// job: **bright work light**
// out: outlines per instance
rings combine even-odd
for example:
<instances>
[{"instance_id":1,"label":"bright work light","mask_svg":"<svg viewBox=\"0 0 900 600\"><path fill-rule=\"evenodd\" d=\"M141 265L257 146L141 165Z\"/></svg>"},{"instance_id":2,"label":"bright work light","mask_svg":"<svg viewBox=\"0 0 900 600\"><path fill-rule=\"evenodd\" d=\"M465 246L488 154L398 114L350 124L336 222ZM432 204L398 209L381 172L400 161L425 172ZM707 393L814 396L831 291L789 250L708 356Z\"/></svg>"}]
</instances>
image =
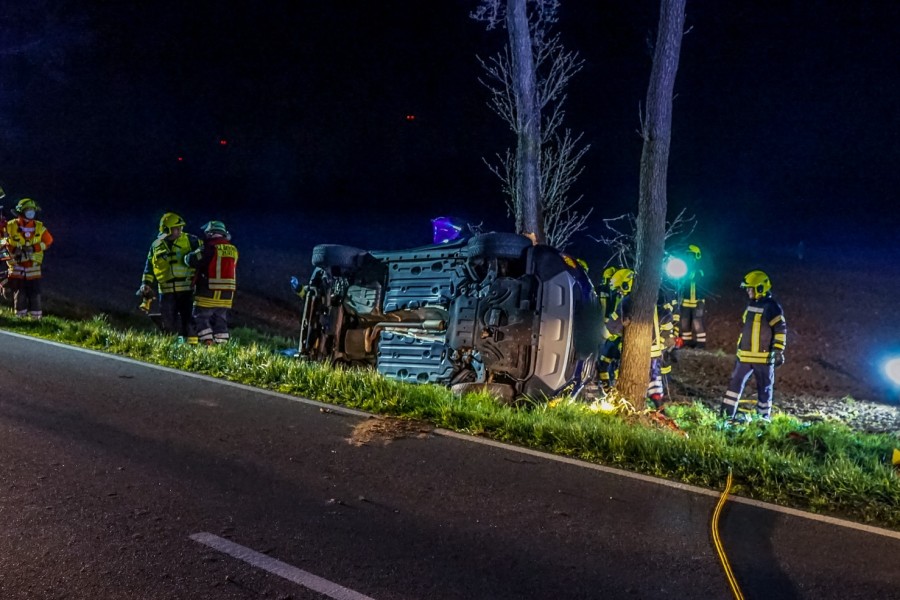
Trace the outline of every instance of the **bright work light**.
<instances>
[{"instance_id":1,"label":"bright work light","mask_svg":"<svg viewBox=\"0 0 900 600\"><path fill-rule=\"evenodd\" d=\"M685 261L677 257L671 256L666 259L664 267L666 275L669 279L680 279L686 275L688 270Z\"/></svg>"},{"instance_id":2,"label":"bright work light","mask_svg":"<svg viewBox=\"0 0 900 600\"><path fill-rule=\"evenodd\" d=\"M884 371L889 380L895 385L900 385L900 357L896 357L886 361L884 364Z\"/></svg>"}]
</instances>

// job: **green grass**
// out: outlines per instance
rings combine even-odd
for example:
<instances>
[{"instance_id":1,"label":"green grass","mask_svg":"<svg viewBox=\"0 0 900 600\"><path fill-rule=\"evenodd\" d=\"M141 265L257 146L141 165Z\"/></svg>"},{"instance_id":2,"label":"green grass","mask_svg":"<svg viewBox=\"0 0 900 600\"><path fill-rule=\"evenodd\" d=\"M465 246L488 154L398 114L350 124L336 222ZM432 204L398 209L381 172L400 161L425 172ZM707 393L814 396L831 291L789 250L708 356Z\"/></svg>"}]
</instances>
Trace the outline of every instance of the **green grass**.
<instances>
[{"instance_id":1,"label":"green grass","mask_svg":"<svg viewBox=\"0 0 900 600\"><path fill-rule=\"evenodd\" d=\"M373 371L327 367L281 356L277 350L294 345L291 341L240 328L232 332L234 343L210 348L174 344L173 339L158 334L114 327L102 316L87 320L70 320L49 316L38 322L14 319L6 309L0 311L0 328L286 393L385 415L428 420L436 426L713 489L723 489L729 469L734 473L733 493L796 508L834 515L900 530L900 475L888 462L892 451L900 442L895 436L859 433L838 422L806 423L785 415L777 415L769 425L756 422L743 426L725 427L700 403L671 407L668 412L680 426L678 432L657 427L649 419L591 412L585 404L575 402L533 403L518 407L503 406L484 394L472 394L459 398L441 386L405 384L383 378Z\"/></svg>"}]
</instances>

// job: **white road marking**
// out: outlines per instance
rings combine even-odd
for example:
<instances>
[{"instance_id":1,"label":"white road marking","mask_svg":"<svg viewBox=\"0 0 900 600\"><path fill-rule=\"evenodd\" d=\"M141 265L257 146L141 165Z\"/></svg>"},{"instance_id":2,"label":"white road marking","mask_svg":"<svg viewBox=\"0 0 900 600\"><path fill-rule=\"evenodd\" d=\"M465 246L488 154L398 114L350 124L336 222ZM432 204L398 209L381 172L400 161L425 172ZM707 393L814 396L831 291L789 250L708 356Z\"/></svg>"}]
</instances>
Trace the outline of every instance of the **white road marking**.
<instances>
[{"instance_id":1,"label":"white road marking","mask_svg":"<svg viewBox=\"0 0 900 600\"><path fill-rule=\"evenodd\" d=\"M202 532L188 536L193 540L261 569L331 598L335 600L374 600L369 597L278 560L210 533Z\"/></svg>"},{"instance_id":2,"label":"white road marking","mask_svg":"<svg viewBox=\"0 0 900 600\"><path fill-rule=\"evenodd\" d=\"M374 415L367 412L255 387L213 377L140 361L130 358L12 332L0 330L1 334L112 359L152 369L235 388L250 392L326 409L335 413L366 418ZM616 468L512 445L480 437L444 429L434 429L436 435L458 439L468 443L477 443L548 460L673 488L701 495L719 498L719 491L631 472ZM731 494L728 501L748 505L779 513L895 539L900 539L900 532L768 503Z\"/></svg>"}]
</instances>

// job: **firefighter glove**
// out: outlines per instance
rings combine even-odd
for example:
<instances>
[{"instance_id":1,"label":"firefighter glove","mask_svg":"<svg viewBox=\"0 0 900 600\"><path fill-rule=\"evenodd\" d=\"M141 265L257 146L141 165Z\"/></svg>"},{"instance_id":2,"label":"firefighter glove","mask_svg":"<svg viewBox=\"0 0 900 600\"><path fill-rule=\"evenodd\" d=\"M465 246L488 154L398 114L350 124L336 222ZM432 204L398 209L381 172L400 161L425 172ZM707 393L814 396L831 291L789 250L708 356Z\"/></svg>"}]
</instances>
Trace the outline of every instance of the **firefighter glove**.
<instances>
[{"instance_id":1,"label":"firefighter glove","mask_svg":"<svg viewBox=\"0 0 900 600\"><path fill-rule=\"evenodd\" d=\"M678 349L682 348L684 345L684 341L682 337L679 336L674 339L674 347Z\"/></svg>"},{"instance_id":2,"label":"firefighter glove","mask_svg":"<svg viewBox=\"0 0 900 600\"><path fill-rule=\"evenodd\" d=\"M785 360L784 353L781 351L776 351L774 357L774 366L777 368L784 364Z\"/></svg>"},{"instance_id":3,"label":"firefighter glove","mask_svg":"<svg viewBox=\"0 0 900 600\"><path fill-rule=\"evenodd\" d=\"M142 284L136 293L136 294L145 298L152 298L155 294L151 286L147 284Z\"/></svg>"}]
</instances>

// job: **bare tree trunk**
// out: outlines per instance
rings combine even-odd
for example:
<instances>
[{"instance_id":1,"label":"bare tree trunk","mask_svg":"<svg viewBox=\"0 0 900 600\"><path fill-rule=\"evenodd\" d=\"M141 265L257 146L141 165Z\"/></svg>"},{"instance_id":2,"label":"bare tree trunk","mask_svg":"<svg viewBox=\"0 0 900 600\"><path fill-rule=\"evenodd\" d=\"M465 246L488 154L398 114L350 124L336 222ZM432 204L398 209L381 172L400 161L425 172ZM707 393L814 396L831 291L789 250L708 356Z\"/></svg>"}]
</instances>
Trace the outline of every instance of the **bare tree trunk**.
<instances>
[{"instance_id":1,"label":"bare tree trunk","mask_svg":"<svg viewBox=\"0 0 900 600\"><path fill-rule=\"evenodd\" d=\"M635 282L631 321L624 335L620 377L618 387L621 393L638 407L643 409L649 378L650 352L649 343L653 338L653 317L659 289L664 251L667 198L666 194L667 172L671 134L673 89L678 66L685 16L685 0L661 0L659 28L646 102L646 116L642 127L643 147L640 169L639 211L637 220Z\"/></svg>"},{"instance_id":2,"label":"bare tree trunk","mask_svg":"<svg viewBox=\"0 0 900 600\"><path fill-rule=\"evenodd\" d=\"M531 35L526 10L526 0L507 0L506 22L510 41L516 104L516 128L518 135L516 154L516 188L515 195L521 209L517 211L516 229L520 233L534 234L537 243L545 243L545 237L541 201L541 129L540 110Z\"/></svg>"}]
</instances>

